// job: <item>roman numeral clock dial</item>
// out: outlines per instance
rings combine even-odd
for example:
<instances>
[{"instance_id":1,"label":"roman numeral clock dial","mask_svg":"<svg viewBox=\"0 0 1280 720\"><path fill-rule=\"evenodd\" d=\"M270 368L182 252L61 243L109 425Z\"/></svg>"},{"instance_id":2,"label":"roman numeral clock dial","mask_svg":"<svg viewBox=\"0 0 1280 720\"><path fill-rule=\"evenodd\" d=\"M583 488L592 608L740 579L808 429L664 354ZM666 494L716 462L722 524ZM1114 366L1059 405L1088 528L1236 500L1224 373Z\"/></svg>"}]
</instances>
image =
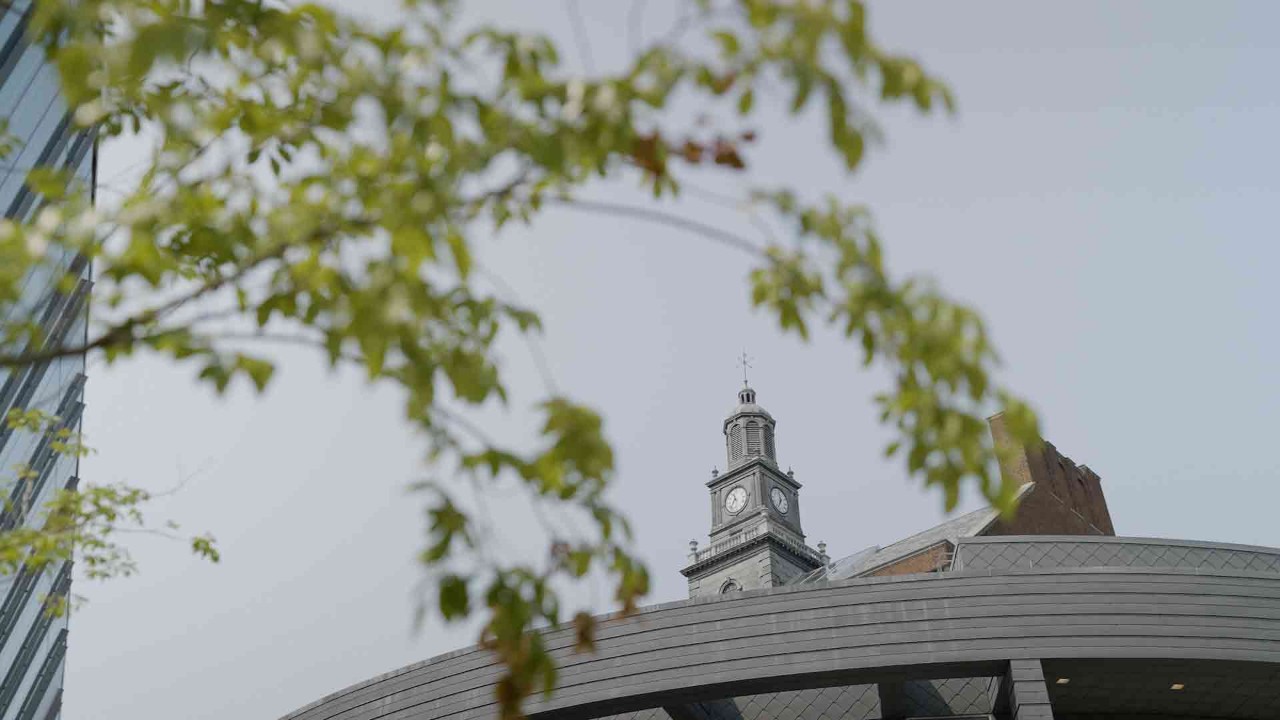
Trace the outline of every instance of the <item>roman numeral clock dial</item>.
<instances>
[{"instance_id":1,"label":"roman numeral clock dial","mask_svg":"<svg viewBox=\"0 0 1280 720\"><path fill-rule=\"evenodd\" d=\"M747 492L745 488L739 486L730 491L726 497L725 502L725 508L731 514L736 514L744 508L747 500Z\"/></svg>"},{"instance_id":2,"label":"roman numeral clock dial","mask_svg":"<svg viewBox=\"0 0 1280 720\"><path fill-rule=\"evenodd\" d=\"M773 505L778 512L785 515L789 509L789 501L786 493L779 488L775 487L771 489L770 498Z\"/></svg>"}]
</instances>

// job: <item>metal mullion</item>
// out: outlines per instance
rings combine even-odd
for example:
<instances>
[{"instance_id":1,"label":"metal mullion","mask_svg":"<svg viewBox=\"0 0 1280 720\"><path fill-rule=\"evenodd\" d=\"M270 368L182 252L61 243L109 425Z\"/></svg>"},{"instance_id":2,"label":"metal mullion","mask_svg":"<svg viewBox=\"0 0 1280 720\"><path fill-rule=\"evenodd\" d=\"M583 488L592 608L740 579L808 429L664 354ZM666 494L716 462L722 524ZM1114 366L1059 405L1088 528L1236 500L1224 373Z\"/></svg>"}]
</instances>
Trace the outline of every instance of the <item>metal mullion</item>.
<instances>
[{"instance_id":1,"label":"metal mullion","mask_svg":"<svg viewBox=\"0 0 1280 720\"><path fill-rule=\"evenodd\" d=\"M22 609L26 607L27 602L35 585L43 574L43 570L33 570L25 565L20 570L6 597L3 607L0 611L0 649L6 644L21 614Z\"/></svg>"},{"instance_id":2,"label":"metal mullion","mask_svg":"<svg viewBox=\"0 0 1280 720\"><path fill-rule=\"evenodd\" d=\"M22 385L23 378L35 371L35 365L15 369L8 376L4 385L0 389L0 418L11 409L13 399ZM46 305L39 324L42 328L47 327L58 317L61 310L71 296L58 288L58 282L54 282L46 299L36 306ZM69 265L65 275L77 275L82 271L87 259L82 255L78 255ZM3 447L6 429L0 425L0 451ZM24 354L33 350L34 341L29 341L23 349Z\"/></svg>"},{"instance_id":3,"label":"metal mullion","mask_svg":"<svg viewBox=\"0 0 1280 720\"><path fill-rule=\"evenodd\" d=\"M48 347L57 347L62 343L74 322L73 316L80 311L92 283L82 278L66 303L61 304L64 309L59 315L44 345ZM23 407L30 399L53 360L44 360L34 366L17 394L10 400L0 395L0 409ZM13 434L0 426L0 452ZM6 387L4 392L11 393L10 388Z\"/></svg>"},{"instance_id":4,"label":"metal mullion","mask_svg":"<svg viewBox=\"0 0 1280 720\"><path fill-rule=\"evenodd\" d=\"M43 574L43 569L34 570L25 563L19 570L14 581L10 586L3 604L0 608L0 649L4 646L29 598L31 592L35 585ZM78 486L79 480L78 476L72 475L63 488L74 491Z\"/></svg>"},{"instance_id":5,"label":"metal mullion","mask_svg":"<svg viewBox=\"0 0 1280 720\"><path fill-rule=\"evenodd\" d=\"M43 698L48 689L60 663L65 656L68 630L63 628L42 664L39 673L28 692L25 700L14 720L32 720L40 702Z\"/></svg>"},{"instance_id":6,"label":"metal mullion","mask_svg":"<svg viewBox=\"0 0 1280 720\"><path fill-rule=\"evenodd\" d=\"M61 156L62 149L72 136L76 138L61 161L53 164L71 172L73 175L89 149L93 146L96 136L96 127L85 131L77 131L69 126L59 142L60 146L53 155ZM13 214L7 217L24 222L29 221L38 209L44 205L43 198L31 191L24 185L19 190L11 207ZM48 158L42 157L34 167L44 167Z\"/></svg>"},{"instance_id":7,"label":"metal mullion","mask_svg":"<svg viewBox=\"0 0 1280 720\"><path fill-rule=\"evenodd\" d=\"M52 702L43 720L55 720L59 719L62 702L62 697L63 691L60 687L55 694Z\"/></svg>"},{"instance_id":8,"label":"metal mullion","mask_svg":"<svg viewBox=\"0 0 1280 720\"><path fill-rule=\"evenodd\" d=\"M6 415L13 406L13 397L18 394L18 388L23 386L23 379L35 371L35 365L28 365L23 368L14 368L12 373L5 380L4 387L0 389L0 410ZM44 328L58 316L58 311L68 297L65 293L58 292L56 286L45 306L45 313L40 320L40 327ZM32 351L36 341L28 341L27 346L22 348L23 354ZM0 438L5 437L5 428L0 427ZM0 439L0 450L4 449L4 440ZM41 301L42 306L47 301Z\"/></svg>"},{"instance_id":9,"label":"metal mullion","mask_svg":"<svg viewBox=\"0 0 1280 720\"><path fill-rule=\"evenodd\" d=\"M53 614L49 610L52 604L51 600L65 593L69 588L71 562L65 562L56 577L49 593L41 607L37 621L29 630L18 653L0 685L0 718L6 713L17 692L17 688L25 675L32 659L54 619Z\"/></svg>"},{"instance_id":10,"label":"metal mullion","mask_svg":"<svg viewBox=\"0 0 1280 720\"><path fill-rule=\"evenodd\" d=\"M47 166L50 158L58 155L66 144L72 132L71 117L70 112L64 113L31 169ZM24 214L29 207L36 202L37 196L26 183L25 179L6 213L5 217L14 218Z\"/></svg>"},{"instance_id":11,"label":"metal mullion","mask_svg":"<svg viewBox=\"0 0 1280 720\"><path fill-rule=\"evenodd\" d=\"M0 510L0 532L10 530L23 522L30 509L22 499L29 486L33 489L29 495L33 498L38 497L54 464L48 460L55 455L49 447L50 443L47 433L40 441L33 453L29 467L38 473L36 477L25 477L16 482L10 494L9 506ZM61 419L59 427L68 427L77 423L84 406L78 399L87 378L82 372L68 385L58 408L57 414ZM68 408L73 408L72 413L68 413Z\"/></svg>"},{"instance_id":12,"label":"metal mullion","mask_svg":"<svg viewBox=\"0 0 1280 720\"><path fill-rule=\"evenodd\" d=\"M20 45L25 49L24 35L29 22L33 6L29 6L19 19L13 33L0 50L0 86L8 78L16 62L16 58L20 58L22 53L17 51Z\"/></svg>"}]
</instances>

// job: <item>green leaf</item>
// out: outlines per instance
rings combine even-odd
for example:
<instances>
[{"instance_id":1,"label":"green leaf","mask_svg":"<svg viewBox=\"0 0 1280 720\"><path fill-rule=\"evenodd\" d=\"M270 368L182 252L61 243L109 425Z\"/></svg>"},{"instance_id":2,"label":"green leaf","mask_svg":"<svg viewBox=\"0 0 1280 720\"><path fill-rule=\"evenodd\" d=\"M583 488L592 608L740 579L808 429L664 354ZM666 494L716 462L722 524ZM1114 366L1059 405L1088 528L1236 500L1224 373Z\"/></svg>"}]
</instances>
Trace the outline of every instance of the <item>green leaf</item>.
<instances>
[{"instance_id":1,"label":"green leaf","mask_svg":"<svg viewBox=\"0 0 1280 720\"><path fill-rule=\"evenodd\" d=\"M731 59L737 57L741 50L741 45L737 36L729 31L720 30L712 33L713 38L716 40L722 54L727 58Z\"/></svg>"},{"instance_id":2,"label":"green leaf","mask_svg":"<svg viewBox=\"0 0 1280 720\"><path fill-rule=\"evenodd\" d=\"M67 190L67 177L65 173L54 168L38 167L28 172L26 179L27 186L36 194L44 196L46 200L55 200L63 197Z\"/></svg>"},{"instance_id":3,"label":"green leaf","mask_svg":"<svg viewBox=\"0 0 1280 720\"><path fill-rule=\"evenodd\" d=\"M452 230L446 234L446 240L451 252L458 274L464 280L469 276L472 264L470 252L466 240L461 233L456 230Z\"/></svg>"},{"instance_id":4,"label":"green leaf","mask_svg":"<svg viewBox=\"0 0 1280 720\"><path fill-rule=\"evenodd\" d=\"M220 561L221 557L220 553L217 549L214 540L211 536L205 535L191 538L191 548L193 553L216 563Z\"/></svg>"},{"instance_id":5,"label":"green leaf","mask_svg":"<svg viewBox=\"0 0 1280 720\"><path fill-rule=\"evenodd\" d=\"M275 372L275 366L271 362L237 353L235 360L235 368L248 376L253 384L256 391L263 392Z\"/></svg>"},{"instance_id":6,"label":"green leaf","mask_svg":"<svg viewBox=\"0 0 1280 720\"><path fill-rule=\"evenodd\" d=\"M468 616L470 612L468 582L462 577L452 573L441 578L439 582L439 608L445 620L454 620Z\"/></svg>"}]
</instances>

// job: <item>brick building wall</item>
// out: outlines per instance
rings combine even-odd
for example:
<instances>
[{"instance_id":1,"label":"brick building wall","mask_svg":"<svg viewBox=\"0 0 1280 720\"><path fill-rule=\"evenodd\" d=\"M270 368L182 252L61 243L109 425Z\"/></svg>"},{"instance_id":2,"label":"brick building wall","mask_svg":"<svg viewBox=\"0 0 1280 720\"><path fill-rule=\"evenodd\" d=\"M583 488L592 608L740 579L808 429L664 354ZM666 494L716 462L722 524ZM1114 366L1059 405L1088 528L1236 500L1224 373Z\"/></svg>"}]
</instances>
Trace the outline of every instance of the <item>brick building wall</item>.
<instances>
[{"instance_id":1,"label":"brick building wall","mask_svg":"<svg viewBox=\"0 0 1280 720\"><path fill-rule=\"evenodd\" d=\"M889 576L933 572L949 567L954 553L954 547L948 542L943 542L868 573L866 577Z\"/></svg>"},{"instance_id":2,"label":"brick building wall","mask_svg":"<svg viewBox=\"0 0 1280 720\"><path fill-rule=\"evenodd\" d=\"M1001 473L1003 478L1011 478L1021 485L1036 483L1023 495L1014 518L998 518L978 534L984 536L1017 535L1095 535L1114 536L1115 532L1101 485L1101 478L1087 466L1077 464L1061 453L1050 443L1042 441L1039 447L1021 449L1012 440L1000 414L988 419L993 439L1002 456ZM870 577L934 572L950 567L955 545L944 541L866 573Z\"/></svg>"},{"instance_id":3,"label":"brick building wall","mask_svg":"<svg viewBox=\"0 0 1280 720\"><path fill-rule=\"evenodd\" d=\"M994 442L1002 454L1001 471L1003 477L1012 477L1021 484L1033 481L1037 485L1023 500L1014 519L1009 521L999 520L984 535L1033 534L1073 534L1114 536L1115 532L1101 484L1101 478L1087 466L1078 465L1061 453L1050 442L1044 442L1037 448L1018 448L1011 439L1000 414L989 419Z\"/></svg>"}]
</instances>

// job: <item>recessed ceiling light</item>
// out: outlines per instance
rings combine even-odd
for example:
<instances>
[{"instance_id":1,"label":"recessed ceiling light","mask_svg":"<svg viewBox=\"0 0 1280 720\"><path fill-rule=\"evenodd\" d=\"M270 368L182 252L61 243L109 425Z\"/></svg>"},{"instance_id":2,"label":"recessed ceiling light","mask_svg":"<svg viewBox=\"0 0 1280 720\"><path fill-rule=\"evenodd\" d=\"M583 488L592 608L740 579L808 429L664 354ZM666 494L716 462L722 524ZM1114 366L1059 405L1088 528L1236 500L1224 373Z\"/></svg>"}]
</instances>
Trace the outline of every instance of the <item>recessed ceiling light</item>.
<instances>
[{"instance_id":1,"label":"recessed ceiling light","mask_svg":"<svg viewBox=\"0 0 1280 720\"><path fill-rule=\"evenodd\" d=\"M1181 683L1175 683L1170 686L1170 689L1176 691L1180 691L1184 689L1185 685Z\"/></svg>"},{"instance_id":2,"label":"recessed ceiling light","mask_svg":"<svg viewBox=\"0 0 1280 720\"><path fill-rule=\"evenodd\" d=\"M1070 680L1069 678L1064 677L1056 679L1056 684L1060 685L1064 685L1069 684Z\"/></svg>"}]
</instances>

